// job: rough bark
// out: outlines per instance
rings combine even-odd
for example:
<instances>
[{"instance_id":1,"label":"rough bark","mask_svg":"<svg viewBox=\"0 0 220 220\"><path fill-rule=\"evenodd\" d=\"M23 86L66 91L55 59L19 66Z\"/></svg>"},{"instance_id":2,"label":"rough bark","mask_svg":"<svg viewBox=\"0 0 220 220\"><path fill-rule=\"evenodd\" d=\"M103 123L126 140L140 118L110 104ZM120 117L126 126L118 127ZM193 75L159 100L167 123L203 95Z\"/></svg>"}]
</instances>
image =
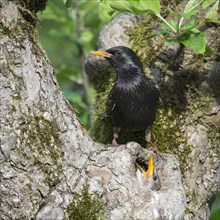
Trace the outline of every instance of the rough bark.
<instances>
[{"instance_id":1,"label":"rough bark","mask_svg":"<svg viewBox=\"0 0 220 220\"><path fill-rule=\"evenodd\" d=\"M135 162L141 160L148 161L150 152L140 147L137 143L131 142L116 148L111 148L93 141L80 123L71 107L65 99L57 84L53 69L46 55L39 45L34 23L29 19L30 15L34 20L34 12L14 1L2 0L0 6L0 94L1 98L0 119L0 180L0 213L1 219L40 219L44 220L72 218L70 204L74 201L76 192L80 192L85 184L89 186L89 192L94 196L100 199L106 208L106 215L100 218L113 219L183 219L186 206L186 198L178 162L173 155L164 154L164 161L156 157L156 165L161 183L161 189L157 191L152 190L147 180L136 167ZM195 194L195 200L199 201L194 210L190 208L192 216L208 213L206 206L208 199L212 196L219 186L216 176L219 172L218 157L212 152L213 142L206 139L208 144L204 145L204 139L198 139L207 131L198 122L195 127L191 123L187 128L190 135L189 141L194 147L190 154L189 164L185 170L185 185L191 190L197 190ZM218 116L219 108L214 108L207 120ZM188 195L188 204L195 204ZM90 207L86 207L84 211L88 211ZM201 178L199 183L197 177Z\"/></svg>"}]
</instances>

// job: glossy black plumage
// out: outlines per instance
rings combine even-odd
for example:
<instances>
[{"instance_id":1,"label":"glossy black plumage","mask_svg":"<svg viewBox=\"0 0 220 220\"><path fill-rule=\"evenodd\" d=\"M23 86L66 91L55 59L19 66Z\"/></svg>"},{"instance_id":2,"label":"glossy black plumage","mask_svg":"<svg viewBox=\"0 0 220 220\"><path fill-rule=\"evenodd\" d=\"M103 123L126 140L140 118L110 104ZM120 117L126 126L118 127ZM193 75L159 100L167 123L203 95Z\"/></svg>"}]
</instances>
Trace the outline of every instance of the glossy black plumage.
<instances>
[{"instance_id":1,"label":"glossy black plumage","mask_svg":"<svg viewBox=\"0 0 220 220\"><path fill-rule=\"evenodd\" d=\"M115 69L117 74L117 78L115 83L108 97L106 105L106 112L112 119L113 125L116 129L115 133L113 140L113 145L118 137L117 133L121 129L136 131L149 130L151 127L155 118L159 97L159 93L153 82L148 79L143 71L142 66L138 58L134 52L130 49L126 47L122 46L118 46L106 50L104 54L98 56L104 56Z\"/></svg>"}]
</instances>

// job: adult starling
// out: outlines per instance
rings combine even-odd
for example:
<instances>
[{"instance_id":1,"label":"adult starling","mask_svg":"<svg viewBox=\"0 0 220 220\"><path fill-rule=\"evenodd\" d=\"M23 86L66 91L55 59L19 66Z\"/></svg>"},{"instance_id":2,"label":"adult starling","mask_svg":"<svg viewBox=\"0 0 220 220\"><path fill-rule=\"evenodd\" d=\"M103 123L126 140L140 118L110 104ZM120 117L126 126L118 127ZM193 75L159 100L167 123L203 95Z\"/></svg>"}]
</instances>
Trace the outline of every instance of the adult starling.
<instances>
[{"instance_id":1,"label":"adult starling","mask_svg":"<svg viewBox=\"0 0 220 220\"><path fill-rule=\"evenodd\" d=\"M150 130L155 118L159 97L159 92L152 81L147 78L144 72L140 61L134 51L127 47L121 46L117 46L103 51L98 51L90 53L97 56L101 56L107 59L109 63L113 66L117 74L117 78L115 83L108 97L106 104L106 112L111 118L113 123L114 129L113 136L112 145L116 146L118 145L117 140L119 133L121 129L132 131L145 131L145 137L146 141L152 145L151 138L151 134Z\"/></svg>"}]
</instances>

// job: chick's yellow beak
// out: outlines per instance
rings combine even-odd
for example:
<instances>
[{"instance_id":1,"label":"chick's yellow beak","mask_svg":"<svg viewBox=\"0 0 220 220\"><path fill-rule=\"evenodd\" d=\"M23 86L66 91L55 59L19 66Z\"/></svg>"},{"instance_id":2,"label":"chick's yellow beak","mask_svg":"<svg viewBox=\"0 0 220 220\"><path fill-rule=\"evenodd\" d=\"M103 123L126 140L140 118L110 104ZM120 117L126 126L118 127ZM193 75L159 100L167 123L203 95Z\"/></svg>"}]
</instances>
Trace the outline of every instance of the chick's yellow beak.
<instances>
[{"instance_id":1,"label":"chick's yellow beak","mask_svg":"<svg viewBox=\"0 0 220 220\"><path fill-rule=\"evenodd\" d=\"M153 176L154 170L154 162L153 155L151 155L149 161L148 165L148 169L145 173L145 175L149 178Z\"/></svg>"},{"instance_id":2,"label":"chick's yellow beak","mask_svg":"<svg viewBox=\"0 0 220 220\"><path fill-rule=\"evenodd\" d=\"M92 55L105 57L109 58L113 57L111 56L113 55L105 51L100 51L102 50L98 51L92 52L90 54Z\"/></svg>"}]
</instances>

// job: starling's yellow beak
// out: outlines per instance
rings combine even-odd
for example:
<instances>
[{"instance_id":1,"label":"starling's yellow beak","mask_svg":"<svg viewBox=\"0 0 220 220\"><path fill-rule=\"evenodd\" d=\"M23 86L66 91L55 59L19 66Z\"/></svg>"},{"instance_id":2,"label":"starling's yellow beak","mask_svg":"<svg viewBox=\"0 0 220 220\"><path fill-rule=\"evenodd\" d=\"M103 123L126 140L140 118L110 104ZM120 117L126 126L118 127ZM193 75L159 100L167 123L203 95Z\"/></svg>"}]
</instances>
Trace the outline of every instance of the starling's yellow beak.
<instances>
[{"instance_id":1,"label":"starling's yellow beak","mask_svg":"<svg viewBox=\"0 0 220 220\"><path fill-rule=\"evenodd\" d=\"M100 56L104 57L111 58L113 55L105 51L94 51L96 52L91 52L91 55Z\"/></svg>"},{"instance_id":2,"label":"starling's yellow beak","mask_svg":"<svg viewBox=\"0 0 220 220\"><path fill-rule=\"evenodd\" d=\"M153 155L151 155L149 161L148 165L148 169L145 173L145 175L149 178L153 176L154 170L154 162Z\"/></svg>"}]
</instances>

